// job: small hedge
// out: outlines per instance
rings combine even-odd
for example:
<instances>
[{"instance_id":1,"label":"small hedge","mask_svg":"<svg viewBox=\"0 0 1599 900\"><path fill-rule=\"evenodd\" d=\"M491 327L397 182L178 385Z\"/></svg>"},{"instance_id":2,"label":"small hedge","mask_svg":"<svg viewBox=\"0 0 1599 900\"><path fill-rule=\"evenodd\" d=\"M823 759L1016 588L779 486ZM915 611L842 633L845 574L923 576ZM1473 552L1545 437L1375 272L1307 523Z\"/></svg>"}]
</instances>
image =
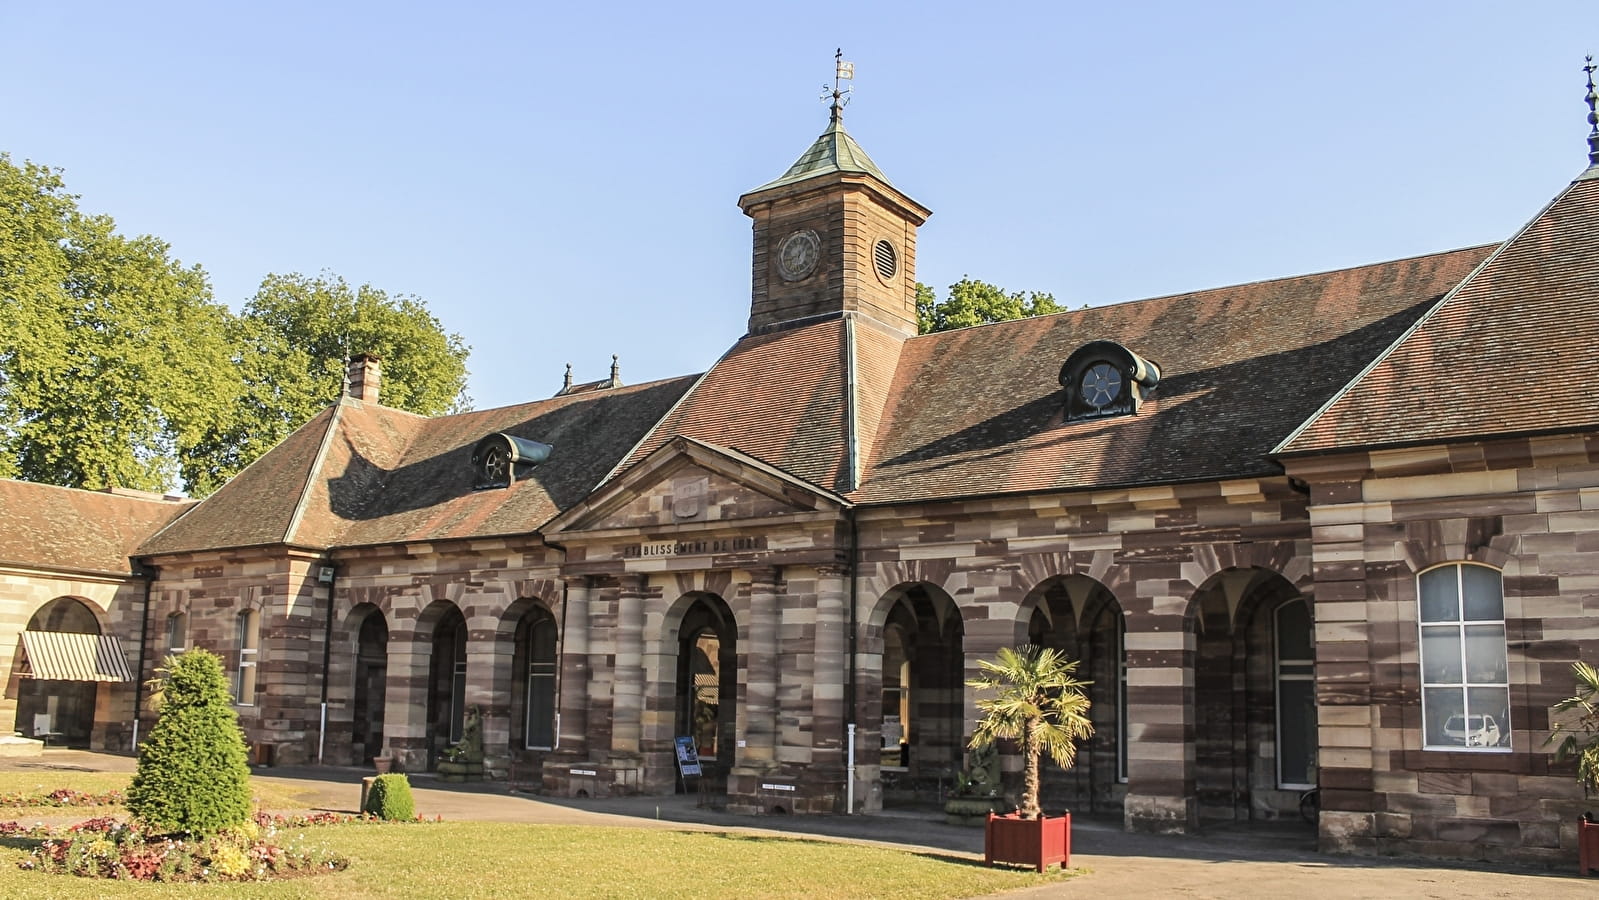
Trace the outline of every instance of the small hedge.
<instances>
[{"instance_id":1,"label":"small hedge","mask_svg":"<svg viewBox=\"0 0 1599 900\"><path fill-rule=\"evenodd\" d=\"M386 774L375 777L367 795L366 804L362 811L387 820L411 820L415 818L414 798L407 777L403 774Z\"/></svg>"}]
</instances>

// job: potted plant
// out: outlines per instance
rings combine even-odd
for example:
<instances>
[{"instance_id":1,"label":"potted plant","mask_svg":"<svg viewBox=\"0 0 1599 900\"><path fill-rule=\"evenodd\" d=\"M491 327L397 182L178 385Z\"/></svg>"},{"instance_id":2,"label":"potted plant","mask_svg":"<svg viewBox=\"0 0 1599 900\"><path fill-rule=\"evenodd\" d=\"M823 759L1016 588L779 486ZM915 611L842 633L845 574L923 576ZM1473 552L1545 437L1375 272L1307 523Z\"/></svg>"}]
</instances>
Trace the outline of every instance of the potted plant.
<instances>
[{"instance_id":1,"label":"potted plant","mask_svg":"<svg viewBox=\"0 0 1599 900\"><path fill-rule=\"evenodd\" d=\"M1556 761L1561 762L1573 756L1577 758L1577 779L1588 795L1599 793L1599 670L1579 660L1572 665L1577 694L1556 704L1552 709L1556 714L1572 713L1576 714L1557 723L1550 735L1549 742L1557 742ZM1599 868L1599 823L1590 812L1581 817L1578 824L1579 870L1584 875Z\"/></svg>"},{"instance_id":2,"label":"potted plant","mask_svg":"<svg viewBox=\"0 0 1599 900\"><path fill-rule=\"evenodd\" d=\"M971 738L970 747L988 746L1001 739L1016 740L1022 749L1024 778L1020 809L1007 815L989 814L985 826L985 862L1009 862L1035 866L1040 872L1057 862L1064 868L1069 865L1070 813L1046 818L1039 807L1041 757L1046 752L1060 767L1069 768L1075 763L1076 743L1094 733L1087 712L1091 704L1084 690L1089 683L1075 678L1078 662L1054 650L1027 644L1016 649L1000 648L996 661L980 660L981 676L967 683L979 692L995 692L976 701L983 714Z\"/></svg>"}]
</instances>

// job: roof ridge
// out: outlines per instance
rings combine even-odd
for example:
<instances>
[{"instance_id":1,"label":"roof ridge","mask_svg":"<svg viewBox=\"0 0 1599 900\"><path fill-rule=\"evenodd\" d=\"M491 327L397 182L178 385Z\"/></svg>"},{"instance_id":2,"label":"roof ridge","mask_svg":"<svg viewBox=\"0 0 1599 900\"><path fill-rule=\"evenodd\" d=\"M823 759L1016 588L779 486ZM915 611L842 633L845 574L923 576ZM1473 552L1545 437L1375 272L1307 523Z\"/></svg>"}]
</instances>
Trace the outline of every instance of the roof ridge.
<instances>
[{"instance_id":1,"label":"roof ridge","mask_svg":"<svg viewBox=\"0 0 1599 900\"><path fill-rule=\"evenodd\" d=\"M285 544L293 544L294 535L306 514L309 504L312 482L324 465L335 434L339 427L342 419L341 415L345 402L351 398L343 397L335 402L324 434L311 464L307 470L304 483L300 487L299 496L286 528L282 541Z\"/></svg>"},{"instance_id":2,"label":"roof ridge","mask_svg":"<svg viewBox=\"0 0 1599 900\"><path fill-rule=\"evenodd\" d=\"M1406 341L1454 300L1482 273L1550 212L1559 202L1576 189L1578 182L1574 181L1563 189L1507 239L1502 242L1462 279L1354 376L1340 388L1309 417L1293 430L1268 453L1273 456L1291 453L1286 448L1297 439L1377 368L1389 359Z\"/></svg>"}]
</instances>

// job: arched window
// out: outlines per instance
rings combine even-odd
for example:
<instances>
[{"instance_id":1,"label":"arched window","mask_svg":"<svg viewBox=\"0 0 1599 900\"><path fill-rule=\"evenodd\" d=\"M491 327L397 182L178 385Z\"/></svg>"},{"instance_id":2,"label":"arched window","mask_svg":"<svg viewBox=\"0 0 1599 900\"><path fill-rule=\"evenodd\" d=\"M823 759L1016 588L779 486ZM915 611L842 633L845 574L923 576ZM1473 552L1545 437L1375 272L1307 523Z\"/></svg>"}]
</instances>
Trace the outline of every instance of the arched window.
<instances>
[{"instance_id":1,"label":"arched window","mask_svg":"<svg viewBox=\"0 0 1599 900\"><path fill-rule=\"evenodd\" d=\"M1313 629L1307 604L1300 598L1280 605L1274 612L1274 660L1276 697L1278 786L1285 789L1306 790L1316 786L1317 725L1315 699Z\"/></svg>"},{"instance_id":2,"label":"arched window","mask_svg":"<svg viewBox=\"0 0 1599 900\"><path fill-rule=\"evenodd\" d=\"M529 630L528 643L528 661L524 726L525 732L525 747L531 749L552 749L555 743L556 655L556 624L547 614L534 621Z\"/></svg>"},{"instance_id":3,"label":"arched window","mask_svg":"<svg viewBox=\"0 0 1599 900\"><path fill-rule=\"evenodd\" d=\"M243 706L254 706L256 698L257 668L259 649L259 614L253 610L242 610L237 617L238 655L238 667L236 675L235 698L237 704Z\"/></svg>"},{"instance_id":4,"label":"arched window","mask_svg":"<svg viewBox=\"0 0 1599 900\"><path fill-rule=\"evenodd\" d=\"M180 654L186 649L187 625L187 615L182 612L174 612L167 617L166 632L167 653L172 654Z\"/></svg>"},{"instance_id":5,"label":"arched window","mask_svg":"<svg viewBox=\"0 0 1599 900\"><path fill-rule=\"evenodd\" d=\"M1421 674L1425 749L1440 750L1506 751L1511 748L1507 647L1501 572L1484 565L1453 562L1427 570L1418 577Z\"/></svg>"}]
</instances>

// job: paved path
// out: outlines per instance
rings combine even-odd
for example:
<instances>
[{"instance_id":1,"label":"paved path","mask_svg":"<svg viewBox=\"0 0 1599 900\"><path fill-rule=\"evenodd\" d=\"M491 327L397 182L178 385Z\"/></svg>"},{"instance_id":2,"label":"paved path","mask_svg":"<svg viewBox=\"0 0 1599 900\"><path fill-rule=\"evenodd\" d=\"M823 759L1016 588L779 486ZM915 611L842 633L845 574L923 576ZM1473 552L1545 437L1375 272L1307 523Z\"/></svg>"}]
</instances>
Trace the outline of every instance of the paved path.
<instances>
[{"instance_id":1,"label":"paved path","mask_svg":"<svg viewBox=\"0 0 1599 900\"><path fill-rule=\"evenodd\" d=\"M1428 861L1339 857L1316 854L1308 828L1212 830L1200 836L1176 837L1125 834L1115 823L1078 817L1073 822L1073 865L1086 870L1085 875L1060 884L1003 895L1007 898L1096 898L1155 895L1191 898L1313 898L1319 900L1354 898L1469 898L1522 897L1599 900L1599 877L1577 878L1575 860L1562 872L1520 869L1509 871ZM598 800L558 800L508 792L500 785L446 785L426 775L412 776L419 814L454 820L567 825L687 828L801 836L881 844L981 858L982 829L951 827L927 813L893 813L869 816L743 816L697 807L690 797L635 797ZM257 778L301 793L306 809L355 812L363 770L328 767L256 769ZM53 771L68 785L72 771L133 771L131 758L53 749L37 760L0 760L0 769Z\"/></svg>"}]
</instances>

